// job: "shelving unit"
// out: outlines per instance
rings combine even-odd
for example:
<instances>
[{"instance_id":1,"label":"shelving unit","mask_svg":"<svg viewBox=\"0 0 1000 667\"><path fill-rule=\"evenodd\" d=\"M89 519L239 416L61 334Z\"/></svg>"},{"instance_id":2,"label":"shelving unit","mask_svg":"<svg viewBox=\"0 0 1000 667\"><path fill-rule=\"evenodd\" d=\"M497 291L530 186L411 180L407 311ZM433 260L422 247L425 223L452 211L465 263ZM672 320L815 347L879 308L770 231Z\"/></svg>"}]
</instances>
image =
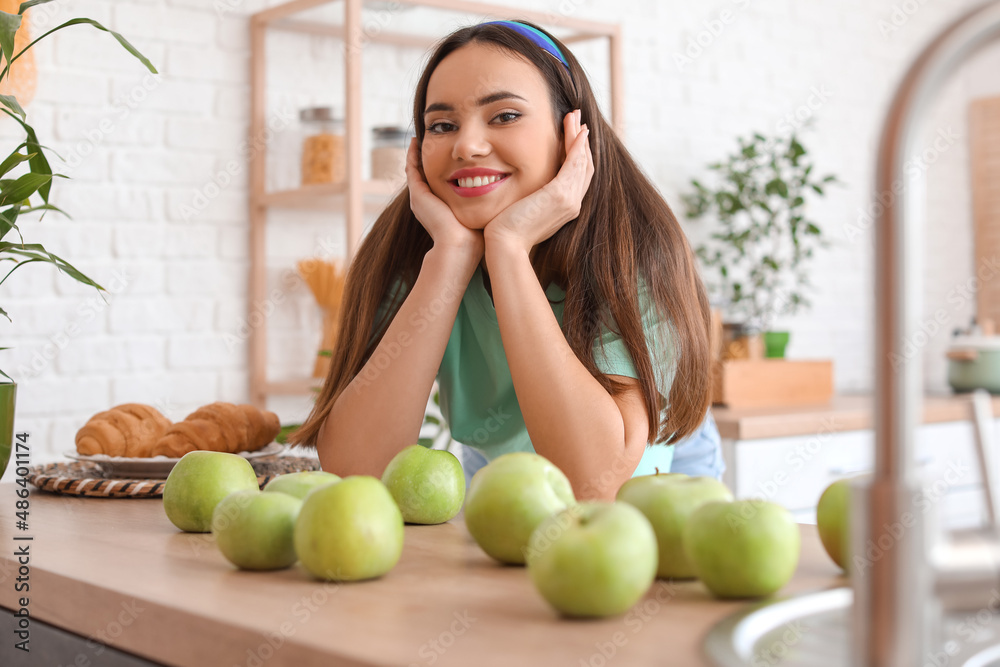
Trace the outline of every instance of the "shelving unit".
<instances>
[{"instance_id":1,"label":"shelving unit","mask_svg":"<svg viewBox=\"0 0 1000 667\"><path fill-rule=\"evenodd\" d=\"M291 190L268 192L266 186L267 148L252 154L250 166L249 213L250 220L249 247L250 256L248 318L254 314L254 306L266 300L265 237L268 210L283 208L346 211L346 264L350 263L360 242L365 211L380 211L396 188L389 182L362 179L362 60L365 41L429 49L439 38L382 30L362 31L362 10L365 0L293 0L251 15L250 21L251 67L251 107L250 138L264 136L266 107L265 40L268 29L329 36L344 41L346 178L344 183L303 187ZM620 26L579 19L555 14L461 0L394 0L393 4L435 9L491 18L527 19L548 29L566 44L598 39L608 41L610 72L610 117L615 131L624 134ZM320 380L307 377L297 380L274 382L267 379L267 321L251 329L249 340L250 403L265 409L268 395L304 395L320 384ZM343 25L327 24L301 19L301 13L340 1L344 6ZM369 5L383 5L387 3L368 1Z\"/></svg>"}]
</instances>

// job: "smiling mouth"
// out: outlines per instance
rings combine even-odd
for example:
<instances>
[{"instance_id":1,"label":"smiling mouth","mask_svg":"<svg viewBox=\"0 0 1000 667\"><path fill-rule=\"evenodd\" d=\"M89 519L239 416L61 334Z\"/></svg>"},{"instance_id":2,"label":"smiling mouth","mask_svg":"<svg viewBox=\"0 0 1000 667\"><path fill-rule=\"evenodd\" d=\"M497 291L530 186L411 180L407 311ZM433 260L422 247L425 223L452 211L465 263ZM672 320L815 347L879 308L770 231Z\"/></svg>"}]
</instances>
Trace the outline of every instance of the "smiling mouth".
<instances>
[{"instance_id":1,"label":"smiling mouth","mask_svg":"<svg viewBox=\"0 0 1000 667\"><path fill-rule=\"evenodd\" d=\"M478 177L454 179L449 182L460 188L471 189L501 181L507 178L511 174L502 174L488 177Z\"/></svg>"}]
</instances>

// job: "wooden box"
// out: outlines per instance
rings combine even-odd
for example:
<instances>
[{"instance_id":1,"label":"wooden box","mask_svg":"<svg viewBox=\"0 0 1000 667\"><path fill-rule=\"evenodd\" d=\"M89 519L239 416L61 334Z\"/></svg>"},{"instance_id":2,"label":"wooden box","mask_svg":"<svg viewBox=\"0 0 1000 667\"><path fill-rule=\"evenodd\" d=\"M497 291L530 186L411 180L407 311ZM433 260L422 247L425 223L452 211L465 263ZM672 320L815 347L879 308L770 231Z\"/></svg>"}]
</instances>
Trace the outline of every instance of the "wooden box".
<instances>
[{"instance_id":1,"label":"wooden box","mask_svg":"<svg viewBox=\"0 0 1000 667\"><path fill-rule=\"evenodd\" d=\"M833 360L793 360L765 359L731 359L715 362L713 373L713 403L735 408L766 407L825 404L833 397Z\"/></svg>"}]
</instances>

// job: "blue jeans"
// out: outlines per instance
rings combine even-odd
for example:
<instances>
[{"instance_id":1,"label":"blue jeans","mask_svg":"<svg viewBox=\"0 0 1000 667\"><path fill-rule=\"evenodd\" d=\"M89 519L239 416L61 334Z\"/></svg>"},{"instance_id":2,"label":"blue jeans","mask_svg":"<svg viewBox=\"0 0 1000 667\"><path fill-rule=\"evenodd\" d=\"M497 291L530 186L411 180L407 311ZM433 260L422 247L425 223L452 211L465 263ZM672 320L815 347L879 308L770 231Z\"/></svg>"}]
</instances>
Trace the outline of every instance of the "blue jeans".
<instances>
[{"instance_id":1,"label":"blue jeans","mask_svg":"<svg viewBox=\"0 0 1000 667\"><path fill-rule=\"evenodd\" d=\"M675 445L673 461L670 472L683 473L692 476L709 476L720 480L726 468L722 455L720 435L710 410L699 428L687 438ZM474 473L486 464L488 460L478 451L460 443L461 459L465 474L467 487Z\"/></svg>"},{"instance_id":2,"label":"blue jeans","mask_svg":"<svg viewBox=\"0 0 1000 667\"><path fill-rule=\"evenodd\" d=\"M720 434L710 410L700 427L687 438L675 445L675 449L671 472L683 473L692 476L708 476L721 480L726 467L722 454Z\"/></svg>"}]
</instances>

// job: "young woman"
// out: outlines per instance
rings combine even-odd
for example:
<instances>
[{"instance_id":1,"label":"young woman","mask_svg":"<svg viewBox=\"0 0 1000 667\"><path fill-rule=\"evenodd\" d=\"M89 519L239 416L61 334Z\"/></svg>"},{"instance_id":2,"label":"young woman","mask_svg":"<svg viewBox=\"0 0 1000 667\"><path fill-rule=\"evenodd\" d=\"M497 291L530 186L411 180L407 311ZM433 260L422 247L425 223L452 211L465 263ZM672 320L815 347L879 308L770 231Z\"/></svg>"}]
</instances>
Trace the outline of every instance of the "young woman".
<instances>
[{"instance_id":1,"label":"young woman","mask_svg":"<svg viewBox=\"0 0 1000 667\"><path fill-rule=\"evenodd\" d=\"M546 32L528 22L496 21L459 29L438 43L416 87L413 116L416 137L408 150L407 188L390 203L363 240L346 278L339 339L326 382L306 423L288 438L291 443L316 447L323 469L342 475L380 473L399 450L417 441L431 388L438 379L442 411L455 439L479 451L488 461L510 451L536 451L566 473L578 498L611 498L629 476L669 470L674 444L694 432L704 421L709 402L709 305L687 241L673 213L602 116L584 71L569 50Z\"/></svg>"}]
</instances>

